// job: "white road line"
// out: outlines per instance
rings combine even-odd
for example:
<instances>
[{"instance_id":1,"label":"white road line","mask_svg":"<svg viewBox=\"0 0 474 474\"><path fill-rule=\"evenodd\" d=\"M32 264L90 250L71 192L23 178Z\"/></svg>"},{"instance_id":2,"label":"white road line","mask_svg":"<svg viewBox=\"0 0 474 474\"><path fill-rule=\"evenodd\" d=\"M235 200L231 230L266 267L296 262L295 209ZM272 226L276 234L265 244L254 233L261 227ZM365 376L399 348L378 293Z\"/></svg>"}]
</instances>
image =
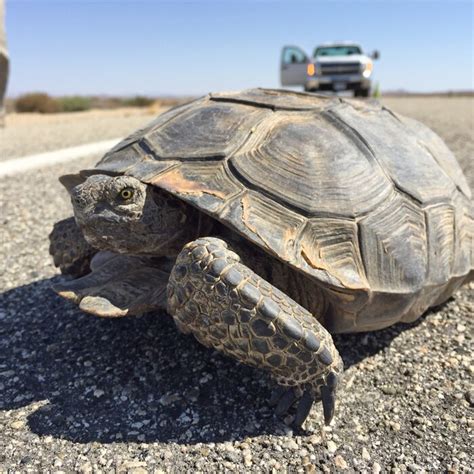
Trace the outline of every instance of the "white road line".
<instances>
[{"instance_id":1,"label":"white road line","mask_svg":"<svg viewBox=\"0 0 474 474\"><path fill-rule=\"evenodd\" d=\"M121 140L121 138L114 139L61 149L49 152L27 156L2 162L0 162L0 177L14 174L41 167L77 159L96 154L104 153L111 148Z\"/></svg>"}]
</instances>

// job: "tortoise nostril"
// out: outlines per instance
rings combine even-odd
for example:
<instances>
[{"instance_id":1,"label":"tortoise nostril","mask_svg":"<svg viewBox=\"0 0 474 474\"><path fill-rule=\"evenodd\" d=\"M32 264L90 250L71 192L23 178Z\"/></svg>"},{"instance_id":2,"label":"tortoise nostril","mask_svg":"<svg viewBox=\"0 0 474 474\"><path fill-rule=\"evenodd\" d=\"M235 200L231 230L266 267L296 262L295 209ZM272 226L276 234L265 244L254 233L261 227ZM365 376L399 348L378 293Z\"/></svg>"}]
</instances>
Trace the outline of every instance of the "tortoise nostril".
<instances>
[{"instance_id":1,"label":"tortoise nostril","mask_svg":"<svg viewBox=\"0 0 474 474\"><path fill-rule=\"evenodd\" d=\"M94 211L95 212L93 213L98 214L106 210L106 205L103 203L99 203L95 206Z\"/></svg>"},{"instance_id":2,"label":"tortoise nostril","mask_svg":"<svg viewBox=\"0 0 474 474\"><path fill-rule=\"evenodd\" d=\"M81 207L82 205L82 201L80 197L76 195L73 195L71 198L73 205Z\"/></svg>"}]
</instances>

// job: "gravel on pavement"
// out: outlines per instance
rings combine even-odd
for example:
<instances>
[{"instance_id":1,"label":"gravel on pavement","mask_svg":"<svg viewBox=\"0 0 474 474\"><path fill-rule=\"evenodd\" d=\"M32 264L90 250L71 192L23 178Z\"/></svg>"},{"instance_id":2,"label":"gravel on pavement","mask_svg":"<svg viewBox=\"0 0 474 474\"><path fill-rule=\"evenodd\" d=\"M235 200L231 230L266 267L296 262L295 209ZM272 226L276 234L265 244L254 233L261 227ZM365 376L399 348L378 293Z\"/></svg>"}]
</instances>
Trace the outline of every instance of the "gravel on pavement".
<instances>
[{"instance_id":1,"label":"gravel on pavement","mask_svg":"<svg viewBox=\"0 0 474 474\"><path fill-rule=\"evenodd\" d=\"M123 472L139 474L149 472L372 472L472 472L473 403L473 344L474 284L461 288L449 302L427 313L414 324L400 324L381 331L334 337L346 365L343 386L339 393L336 417L331 427L323 427L321 405L316 403L302 433L296 432L275 417L267 403L272 385L263 373L244 366L200 345L192 337L179 334L168 316L162 313L112 320L100 319L83 313L55 295L49 287L59 277L48 254L48 234L54 222L71 214L68 197L55 178L60 175L92 166L98 156L24 173L0 181L2 258L0 309L0 472ZM431 126L455 149L473 187L472 163L474 142L472 114L462 101L434 98L426 99L391 99L386 101L394 110L419 118ZM50 136L56 146L65 146L67 135L59 139L53 125L27 153L37 153L50 147ZM19 146L31 133L16 137Z\"/></svg>"}]
</instances>

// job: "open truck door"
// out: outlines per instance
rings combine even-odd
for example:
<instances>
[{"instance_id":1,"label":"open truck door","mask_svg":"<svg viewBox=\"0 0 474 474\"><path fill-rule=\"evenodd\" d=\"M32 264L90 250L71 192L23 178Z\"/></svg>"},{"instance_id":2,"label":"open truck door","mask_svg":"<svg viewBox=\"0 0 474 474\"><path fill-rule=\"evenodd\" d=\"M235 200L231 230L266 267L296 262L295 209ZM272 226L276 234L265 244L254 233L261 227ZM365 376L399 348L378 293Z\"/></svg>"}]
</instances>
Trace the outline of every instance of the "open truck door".
<instances>
[{"instance_id":1,"label":"open truck door","mask_svg":"<svg viewBox=\"0 0 474 474\"><path fill-rule=\"evenodd\" d=\"M309 62L307 54L300 48L293 46L283 46L281 55L280 72L281 86L300 86L306 84L307 72L307 66Z\"/></svg>"}]
</instances>

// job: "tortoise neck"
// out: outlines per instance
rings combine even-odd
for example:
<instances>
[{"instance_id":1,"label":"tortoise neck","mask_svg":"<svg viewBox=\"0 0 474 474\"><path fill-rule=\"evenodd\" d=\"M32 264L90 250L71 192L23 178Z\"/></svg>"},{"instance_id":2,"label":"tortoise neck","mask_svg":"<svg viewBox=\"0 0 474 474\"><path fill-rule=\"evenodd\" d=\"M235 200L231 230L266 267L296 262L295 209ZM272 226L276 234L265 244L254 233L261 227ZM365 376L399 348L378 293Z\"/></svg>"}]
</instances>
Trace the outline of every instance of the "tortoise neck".
<instances>
[{"instance_id":1,"label":"tortoise neck","mask_svg":"<svg viewBox=\"0 0 474 474\"><path fill-rule=\"evenodd\" d=\"M206 237L210 235L215 227L215 224L212 218L208 216L201 211L195 210L196 214L195 219L196 224L195 225L195 239L202 237Z\"/></svg>"}]
</instances>

